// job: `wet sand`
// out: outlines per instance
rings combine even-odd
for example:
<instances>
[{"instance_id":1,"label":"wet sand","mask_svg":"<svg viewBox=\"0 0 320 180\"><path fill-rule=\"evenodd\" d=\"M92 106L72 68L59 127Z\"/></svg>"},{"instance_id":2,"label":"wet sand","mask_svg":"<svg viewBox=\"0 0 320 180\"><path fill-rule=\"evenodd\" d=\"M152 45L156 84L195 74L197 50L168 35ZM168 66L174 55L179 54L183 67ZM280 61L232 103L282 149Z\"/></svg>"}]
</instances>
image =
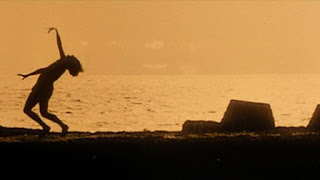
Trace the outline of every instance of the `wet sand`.
<instances>
[{"instance_id":1,"label":"wet sand","mask_svg":"<svg viewBox=\"0 0 320 180\"><path fill-rule=\"evenodd\" d=\"M279 127L272 131L264 132L250 132L232 133L224 132L200 134L186 134L179 132L99 132L95 133L83 132L71 132L65 137L60 137L58 133L51 133L42 138L38 137L39 130L16 128L6 128L0 127L0 136L1 162L3 172L17 171L26 174L36 174L41 171L52 176L88 177L103 176L107 178L115 177L119 179L127 178L150 179L258 179L264 178L268 179L280 177L295 178L299 177L303 178L314 177L320 169L320 133L307 131L304 127Z\"/></svg>"}]
</instances>

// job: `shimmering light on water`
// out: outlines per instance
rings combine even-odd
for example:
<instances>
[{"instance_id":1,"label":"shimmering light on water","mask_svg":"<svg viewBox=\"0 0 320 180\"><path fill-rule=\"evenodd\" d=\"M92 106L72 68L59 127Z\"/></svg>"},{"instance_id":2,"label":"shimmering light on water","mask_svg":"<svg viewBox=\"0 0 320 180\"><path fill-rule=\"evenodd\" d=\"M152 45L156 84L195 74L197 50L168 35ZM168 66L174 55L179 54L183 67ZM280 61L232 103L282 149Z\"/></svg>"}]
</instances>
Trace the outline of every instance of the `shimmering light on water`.
<instances>
[{"instance_id":1,"label":"shimmering light on water","mask_svg":"<svg viewBox=\"0 0 320 180\"><path fill-rule=\"evenodd\" d=\"M55 85L55 90L51 100L49 110L59 116L64 122L70 126L70 130L75 131L140 131L145 129L152 130L181 130L183 122L188 119L197 120L214 120L219 122L222 118L230 99L237 99L270 103L273 111L277 126L306 126L316 106L320 101L320 75L201 75L179 76L128 76L90 75L82 74L78 77L71 77L64 75ZM36 81L37 77L31 77L23 81L14 75L0 75L0 125L12 127L40 128L37 123L27 117L22 111L26 99L32 87ZM48 120L44 121L51 126L53 131L60 131L59 127ZM35 111L39 111L37 105Z\"/></svg>"}]
</instances>

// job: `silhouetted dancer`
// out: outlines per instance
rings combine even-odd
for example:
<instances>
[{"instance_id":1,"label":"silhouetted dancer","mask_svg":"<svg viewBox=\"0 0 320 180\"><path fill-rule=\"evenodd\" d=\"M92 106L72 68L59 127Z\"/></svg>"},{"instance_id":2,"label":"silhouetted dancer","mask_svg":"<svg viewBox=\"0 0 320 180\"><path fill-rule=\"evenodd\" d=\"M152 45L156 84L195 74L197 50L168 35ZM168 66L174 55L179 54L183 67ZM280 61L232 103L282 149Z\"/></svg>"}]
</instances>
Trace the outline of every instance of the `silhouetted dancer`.
<instances>
[{"instance_id":1,"label":"silhouetted dancer","mask_svg":"<svg viewBox=\"0 0 320 180\"><path fill-rule=\"evenodd\" d=\"M83 71L82 67L78 59L72 55L70 57L69 55L65 56L62 46L61 40L57 29L53 27L48 30L48 34L54 29L56 33L58 47L60 55L60 59L53 63L47 67L39 69L31 73L25 75L21 74L17 74L24 79L29 76L34 75L40 74L40 75L27 100L24 108L24 112L30 117L42 126L43 130L42 136L50 132L50 127L44 123L41 119L36 113L32 111L32 109L38 102L40 106L40 112L42 116L60 125L62 129L62 136L66 135L68 131L68 126L61 121L57 116L53 114L48 112L48 103L51 96L53 92L54 87L53 86L55 81L62 75L67 69L72 76L77 76L79 72Z\"/></svg>"}]
</instances>

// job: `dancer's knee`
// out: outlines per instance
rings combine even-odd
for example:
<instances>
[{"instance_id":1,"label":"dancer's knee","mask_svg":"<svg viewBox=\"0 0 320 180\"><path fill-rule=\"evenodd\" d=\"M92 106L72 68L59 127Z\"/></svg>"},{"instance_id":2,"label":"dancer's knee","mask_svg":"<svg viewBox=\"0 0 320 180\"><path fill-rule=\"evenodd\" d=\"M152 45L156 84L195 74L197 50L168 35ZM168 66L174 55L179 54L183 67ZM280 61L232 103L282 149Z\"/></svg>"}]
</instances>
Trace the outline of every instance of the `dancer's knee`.
<instances>
[{"instance_id":1,"label":"dancer's knee","mask_svg":"<svg viewBox=\"0 0 320 180\"><path fill-rule=\"evenodd\" d=\"M44 117L48 118L49 114L48 111L44 110L40 110L40 114Z\"/></svg>"},{"instance_id":2,"label":"dancer's knee","mask_svg":"<svg viewBox=\"0 0 320 180\"><path fill-rule=\"evenodd\" d=\"M28 115L31 113L31 108L25 107L24 106L23 112Z\"/></svg>"},{"instance_id":3,"label":"dancer's knee","mask_svg":"<svg viewBox=\"0 0 320 180\"><path fill-rule=\"evenodd\" d=\"M41 113L40 114L44 117L50 119L57 117L55 115L48 112L48 111L43 110L39 112Z\"/></svg>"}]
</instances>

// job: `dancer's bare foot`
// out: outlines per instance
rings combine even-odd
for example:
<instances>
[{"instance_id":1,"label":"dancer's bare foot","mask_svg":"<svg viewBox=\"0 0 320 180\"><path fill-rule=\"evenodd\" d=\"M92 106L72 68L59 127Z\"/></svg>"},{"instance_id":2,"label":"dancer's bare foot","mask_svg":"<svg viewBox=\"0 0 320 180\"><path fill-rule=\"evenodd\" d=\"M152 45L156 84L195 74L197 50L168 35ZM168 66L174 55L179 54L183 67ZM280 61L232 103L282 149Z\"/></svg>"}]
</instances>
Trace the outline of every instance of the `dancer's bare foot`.
<instances>
[{"instance_id":1,"label":"dancer's bare foot","mask_svg":"<svg viewBox=\"0 0 320 180\"><path fill-rule=\"evenodd\" d=\"M49 133L50 131L50 127L48 126L44 126L42 131L39 135L39 137L43 137Z\"/></svg>"},{"instance_id":2,"label":"dancer's bare foot","mask_svg":"<svg viewBox=\"0 0 320 180\"><path fill-rule=\"evenodd\" d=\"M67 133L69 128L67 125L63 125L62 127L61 125L62 131L61 137L62 135L62 137L66 136Z\"/></svg>"}]
</instances>

